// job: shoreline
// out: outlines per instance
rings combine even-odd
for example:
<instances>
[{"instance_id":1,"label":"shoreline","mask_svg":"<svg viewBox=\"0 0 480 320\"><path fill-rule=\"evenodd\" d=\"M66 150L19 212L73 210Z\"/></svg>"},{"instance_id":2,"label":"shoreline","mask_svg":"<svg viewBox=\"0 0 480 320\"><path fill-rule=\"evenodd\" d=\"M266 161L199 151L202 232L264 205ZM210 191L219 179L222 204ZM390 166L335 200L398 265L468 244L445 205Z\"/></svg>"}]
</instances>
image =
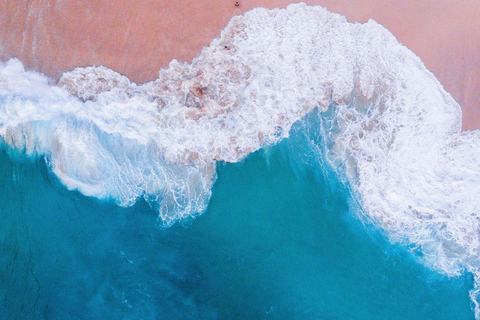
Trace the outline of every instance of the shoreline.
<instances>
[{"instance_id":1,"label":"shoreline","mask_svg":"<svg viewBox=\"0 0 480 320\"><path fill-rule=\"evenodd\" d=\"M135 82L142 83L155 79L160 69L166 67L172 59L189 62L220 33L232 17L257 7L282 8L291 3L304 2L310 5L321 5L331 11L345 16L349 22L365 22L369 19L375 20L393 33L397 40L414 52L460 105L463 113L463 130L480 129L480 37L480 3L474 0L454 1L426 1L422 2L394 0L381 1L357 0L352 1L316 0L307 1L267 0L242 0L237 8L234 1L214 0L207 5L189 0L181 0L174 3L159 3L153 0L143 0L133 5L125 0L120 0L114 4L105 0L80 3L70 0L57 3L52 0L34 1L13 0L0 4L0 48L0 60L17 57L25 64L26 68L41 72L57 80L62 73L79 66L104 65L126 76Z\"/></svg>"}]
</instances>

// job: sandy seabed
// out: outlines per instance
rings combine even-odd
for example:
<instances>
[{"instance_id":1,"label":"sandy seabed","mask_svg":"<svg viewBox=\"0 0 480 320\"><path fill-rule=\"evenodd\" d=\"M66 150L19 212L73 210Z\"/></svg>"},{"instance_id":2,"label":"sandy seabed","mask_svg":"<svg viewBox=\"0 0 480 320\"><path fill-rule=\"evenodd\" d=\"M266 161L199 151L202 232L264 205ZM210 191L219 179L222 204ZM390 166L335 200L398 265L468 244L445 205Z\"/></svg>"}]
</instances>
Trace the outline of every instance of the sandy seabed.
<instances>
[{"instance_id":1,"label":"sandy seabed","mask_svg":"<svg viewBox=\"0 0 480 320\"><path fill-rule=\"evenodd\" d=\"M156 78L159 70L172 60L189 61L216 37L234 15L240 14L255 7L280 8L298 1L278 0L242 0L237 7L234 0L211 0L207 2L187 0L168 1L142 0L133 2L125 0L112 1L98 0L75 1L71 0L0 0L0 60L18 57L30 69L37 70L57 79L64 72L78 66L104 65L125 75L136 82L145 82ZM330 11L345 15L349 21L361 23L373 18L393 33L399 41L416 53L463 108L463 129L480 129L480 2L475 0L311 0L307 4L324 6Z\"/></svg>"}]
</instances>

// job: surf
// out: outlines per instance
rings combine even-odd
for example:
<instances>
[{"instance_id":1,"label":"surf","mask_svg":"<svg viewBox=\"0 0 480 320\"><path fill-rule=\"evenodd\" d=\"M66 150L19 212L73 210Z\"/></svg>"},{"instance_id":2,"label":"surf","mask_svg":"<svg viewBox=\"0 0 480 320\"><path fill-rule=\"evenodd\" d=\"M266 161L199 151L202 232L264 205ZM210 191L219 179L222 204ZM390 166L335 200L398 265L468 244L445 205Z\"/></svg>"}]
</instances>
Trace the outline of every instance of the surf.
<instances>
[{"instance_id":1,"label":"surf","mask_svg":"<svg viewBox=\"0 0 480 320\"><path fill-rule=\"evenodd\" d=\"M431 267L450 276L456 276L466 271L473 273L476 279L471 295L477 319L480 315L478 303L480 238L479 227L480 131L461 132L461 108L414 54L396 41L391 33L373 21L362 24L349 24L344 17L331 13L320 7L309 7L300 3L281 10L256 9L232 19L219 38L212 41L190 65L172 61L169 67L160 71L157 80L139 86L106 67L79 68L64 74L56 85L44 76L24 69L20 61L14 59L0 65L0 134L5 143L32 156L43 157L51 170L67 188L98 198L111 199L121 206L130 206L143 197L157 212L166 225L205 212L210 198L218 162L239 162L253 152L276 144L289 137L292 126L311 114L320 114L321 123L304 123L305 134L315 132L326 139L318 145L313 135L311 148L322 151L325 158L343 181L350 185L362 208L359 219L365 219L384 231L392 242L405 244L423 253L422 260Z\"/></svg>"}]
</instances>

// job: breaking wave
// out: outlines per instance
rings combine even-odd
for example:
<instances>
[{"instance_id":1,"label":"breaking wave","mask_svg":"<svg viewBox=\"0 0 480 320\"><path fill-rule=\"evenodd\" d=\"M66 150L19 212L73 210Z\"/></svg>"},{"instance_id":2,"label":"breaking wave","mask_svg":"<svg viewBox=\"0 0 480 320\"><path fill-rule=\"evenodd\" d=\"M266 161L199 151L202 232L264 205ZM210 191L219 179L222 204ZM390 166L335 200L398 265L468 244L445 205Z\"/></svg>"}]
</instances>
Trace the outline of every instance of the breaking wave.
<instances>
[{"instance_id":1,"label":"breaking wave","mask_svg":"<svg viewBox=\"0 0 480 320\"><path fill-rule=\"evenodd\" d=\"M217 161L237 162L258 149L277 143L288 136L293 124L314 111L324 115L322 127L328 161L352 187L363 209L364 217L385 231L392 241L404 243L422 252L424 261L431 267L452 276L468 271L475 275L475 287L471 292L476 318L480 319L479 299L480 283L480 131L461 132L461 108L414 54L396 41L392 34L374 21L363 24L351 24L343 17L320 8L299 4L280 10L256 9L233 19L218 38L189 65L173 60L168 68L161 70L157 80L139 86L106 67L79 68L67 73L55 84L42 75L25 70L20 62L14 59L0 65L0 134L5 143L30 155L43 156L54 174L70 189L75 189L89 196L114 199L120 206L129 206L142 197L154 207L166 224L204 211L210 197Z\"/></svg>"}]
</instances>

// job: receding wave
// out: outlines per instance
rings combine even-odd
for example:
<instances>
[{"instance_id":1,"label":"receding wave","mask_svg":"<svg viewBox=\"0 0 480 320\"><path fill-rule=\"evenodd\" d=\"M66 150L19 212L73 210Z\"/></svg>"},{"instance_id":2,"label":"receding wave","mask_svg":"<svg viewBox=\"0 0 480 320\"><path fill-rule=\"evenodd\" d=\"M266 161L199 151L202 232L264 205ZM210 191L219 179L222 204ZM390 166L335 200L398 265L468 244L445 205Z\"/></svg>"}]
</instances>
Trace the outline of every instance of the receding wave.
<instances>
[{"instance_id":1,"label":"receding wave","mask_svg":"<svg viewBox=\"0 0 480 320\"><path fill-rule=\"evenodd\" d=\"M114 199L119 205L129 206L142 196L156 209L166 224L205 211L216 175L215 161L237 162L257 149L274 144L287 137L293 124L311 112L328 113L322 124L329 162L355 191L366 218L386 232L390 239L407 244L422 252L426 264L449 275L457 275L467 270L475 275L475 287L470 294L479 320L478 298L480 283L480 131L461 132L461 108L414 54L395 40L391 33L373 21L362 24L351 24L343 17L319 7L292 5L283 10L256 9L233 19L218 38L189 65L173 60L168 68L161 70L157 80L139 86L106 67L79 68L64 74L56 85L43 76L25 70L20 62L14 59L0 65L0 134L7 145L32 155L44 156L52 171L67 187L91 196Z\"/></svg>"}]
</instances>

